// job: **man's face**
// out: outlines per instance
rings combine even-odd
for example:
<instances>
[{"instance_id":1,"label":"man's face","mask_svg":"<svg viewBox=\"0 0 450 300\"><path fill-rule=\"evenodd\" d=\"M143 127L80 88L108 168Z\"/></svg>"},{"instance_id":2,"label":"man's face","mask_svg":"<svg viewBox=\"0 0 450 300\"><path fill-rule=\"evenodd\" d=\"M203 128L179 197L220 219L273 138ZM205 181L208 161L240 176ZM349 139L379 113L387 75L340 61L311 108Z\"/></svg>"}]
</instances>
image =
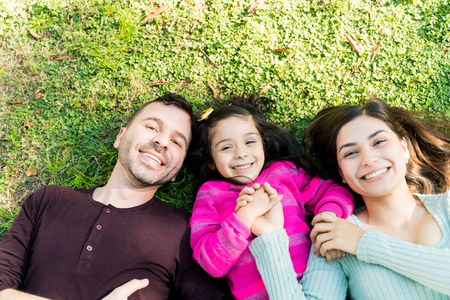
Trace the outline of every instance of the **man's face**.
<instances>
[{"instance_id":1,"label":"man's face","mask_svg":"<svg viewBox=\"0 0 450 300\"><path fill-rule=\"evenodd\" d=\"M154 102L145 107L126 128L122 128L113 146L118 149L118 166L122 168L124 175L129 179L131 183L140 187L153 186L160 186L173 179L179 171L186 155L188 146L191 139L191 124L189 114L174 105L166 105L161 102Z\"/></svg>"}]
</instances>

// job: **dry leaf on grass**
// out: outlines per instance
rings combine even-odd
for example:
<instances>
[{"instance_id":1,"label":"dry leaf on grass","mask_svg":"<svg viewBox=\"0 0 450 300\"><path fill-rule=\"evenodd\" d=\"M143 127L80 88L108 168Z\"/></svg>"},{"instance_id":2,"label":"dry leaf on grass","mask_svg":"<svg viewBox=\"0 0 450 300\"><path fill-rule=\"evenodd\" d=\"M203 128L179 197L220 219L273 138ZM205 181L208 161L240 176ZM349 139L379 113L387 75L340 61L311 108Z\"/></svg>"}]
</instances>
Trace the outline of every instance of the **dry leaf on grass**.
<instances>
[{"instance_id":1,"label":"dry leaf on grass","mask_svg":"<svg viewBox=\"0 0 450 300\"><path fill-rule=\"evenodd\" d=\"M220 103L221 103L220 95L219 94L216 88L209 82L208 81L208 85L213 92L213 98Z\"/></svg>"},{"instance_id":2,"label":"dry leaf on grass","mask_svg":"<svg viewBox=\"0 0 450 300\"><path fill-rule=\"evenodd\" d=\"M41 98L42 97L42 93L40 92L39 92L35 95L35 99L37 100Z\"/></svg>"},{"instance_id":3,"label":"dry leaf on grass","mask_svg":"<svg viewBox=\"0 0 450 300\"><path fill-rule=\"evenodd\" d=\"M386 35L391 35L391 30L387 28L382 28L379 33L381 36Z\"/></svg>"},{"instance_id":4,"label":"dry leaf on grass","mask_svg":"<svg viewBox=\"0 0 450 300\"><path fill-rule=\"evenodd\" d=\"M376 62L373 62L373 68L372 72L375 73L377 69L377 67Z\"/></svg>"},{"instance_id":5,"label":"dry leaf on grass","mask_svg":"<svg viewBox=\"0 0 450 300\"><path fill-rule=\"evenodd\" d=\"M152 12L143 20L138 24L140 25L148 22L154 18L158 15L166 11L170 6L171 5L167 4L160 7L156 10Z\"/></svg>"},{"instance_id":6,"label":"dry leaf on grass","mask_svg":"<svg viewBox=\"0 0 450 300\"><path fill-rule=\"evenodd\" d=\"M374 49L372 53L371 62L373 62L378 54L380 53L380 50L381 44L378 44L375 49Z\"/></svg>"},{"instance_id":7,"label":"dry leaf on grass","mask_svg":"<svg viewBox=\"0 0 450 300\"><path fill-rule=\"evenodd\" d=\"M251 6L250 6L248 14L252 14L260 7L258 6L262 6L263 2L262 0L254 2Z\"/></svg>"},{"instance_id":8,"label":"dry leaf on grass","mask_svg":"<svg viewBox=\"0 0 450 300\"><path fill-rule=\"evenodd\" d=\"M35 167L33 166L29 166L26 171L25 173L28 177L37 175L37 171Z\"/></svg>"},{"instance_id":9,"label":"dry leaf on grass","mask_svg":"<svg viewBox=\"0 0 450 300\"><path fill-rule=\"evenodd\" d=\"M172 81L158 81L156 82L152 82L147 85L149 86L158 86L168 84Z\"/></svg>"},{"instance_id":10,"label":"dry leaf on grass","mask_svg":"<svg viewBox=\"0 0 450 300\"><path fill-rule=\"evenodd\" d=\"M349 35L348 34L344 34L346 38L350 44L353 50L361 57L363 56L363 51L361 47L359 46L357 41Z\"/></svg>"},{"instance_id":11,"label":"dry leaf on grass","mask_svg":"<svg viewBox=\"0 0 450 300\"><path fill-rule=\"evenodd\" d=\"M29 120L27 119L25 120L24 121L24 127L29 128L31 128L31 125Z\"/></svg>"},{"instance_id":12,"label":"dry leaf on grass","mask_svg":"<svg viewBox=\"0 0 450 300\"><path fill-rule=\"evenodd\" d=\"M258 93L258 95L261 95L267 90L271 87L271 82L270 82L267 84L263 87L262 87Z\"/></svg>"},{"instance_id":13,"label":"dry leaf on grass","mask_svg":"<svg viewBox=\"0 0 450 300\"><path fill-rule=\"evenodd\" d=\"M56 61L60 61L70 59L76 59L76 57L69 55L66 55L58 57L52 60Z\"/></svg>"},{"instance_id":14,"label":"dry leaf on grass","mask_svg":"<svg viewBox=\"0 0 450 300\"><path fill-rule=\"evenodd\" d=\"M291 54L292 52L292 51L284 49L275 49L274 51L282 53L286 53Z\"/></svg>"},{"instance_id":15,"label":"dry leaf on grass","mask_svg":"<svg viewBox=\"0 0 450 300\"><path fill-rule=\"evenodd\" d=\"M15 203L19 203L27 196L28 192L26 189L25 191L22 195Z\"/></svg>"},{"instance_id":16,"label":"dry leaf on grass","mask_svg":"<svg viewBox=\"0 0 450 300\"><path fill-rule=\"evenodd\" d=\"M182 49L183 46L178 46L171 49L172 52L176 52Z\"/></svg>"},{"instance_id":17,"label":"dry leaf on grass","mask_svg":"<svg viewBox=\"0 0 450 300\"><path fill-rule=\"evenodd\" d=\"M35 33L29 29L28 28L29 33L37 40L40 40L44 38L39 35Z\"/></svg>"},{"instance_id":18,"label":"dry leaf on grass","mask_svg":"<svg viewBox=\"0 0 450 300\"><path fill-rule=\"evenodd\" d=\"M71 23L70 20L70 13L68 13L66 17L66 19L69 25Z\"/></svg>"}]
</instances>

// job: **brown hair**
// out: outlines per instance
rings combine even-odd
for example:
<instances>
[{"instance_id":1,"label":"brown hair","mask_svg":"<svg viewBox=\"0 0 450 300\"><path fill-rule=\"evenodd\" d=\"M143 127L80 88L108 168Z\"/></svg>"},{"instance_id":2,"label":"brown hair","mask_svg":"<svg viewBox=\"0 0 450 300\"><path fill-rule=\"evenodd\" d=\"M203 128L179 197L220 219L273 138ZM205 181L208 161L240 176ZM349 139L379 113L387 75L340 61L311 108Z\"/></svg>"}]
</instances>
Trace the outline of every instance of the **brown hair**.
<instances>
[{"instance_id":1,"label":"brown hair","mask_svg":"<svg viewBox=\"0 0 450 300\"><path fill-rule=\"evenodd\" d=\"M337 157L336 141L338 133L344 125L357 117L364 115L381 120L386 123L389 127L400 139L405 138L411 156L407 166L406 181L412 192L428 194L442 193L450 189L450 138L426 126L414 117L412 113L402 108L390 106L376 97L372 97L364 106L359 105L353 106L339 106L326 108L319 112L305 132L303 138L307 154L314 156L322 170L328 168L327 176L338 182L341 182Z\"/></svg>"}]
</instances>

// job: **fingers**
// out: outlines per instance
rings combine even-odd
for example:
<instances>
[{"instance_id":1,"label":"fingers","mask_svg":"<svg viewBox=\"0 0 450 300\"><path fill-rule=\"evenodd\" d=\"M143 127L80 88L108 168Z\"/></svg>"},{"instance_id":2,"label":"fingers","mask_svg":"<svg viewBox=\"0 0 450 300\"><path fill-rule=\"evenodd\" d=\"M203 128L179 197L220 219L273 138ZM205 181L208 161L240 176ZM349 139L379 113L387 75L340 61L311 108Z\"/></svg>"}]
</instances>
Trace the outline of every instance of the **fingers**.
<instances>
[{"instance_id":1,"label":"fingers","mask_svg":"<svg viewBox=\"0 0 450 300\"><path fill-rule=\"evenodd\" d=\"M144 288L149 284L149 280L147 279L133 279L122 285L116 288L108 295L101 300L125 300L135 292L140 289Z\"/></svg>"},{"instance_id":2,"label":"fingers","mask_svg":"<svg viewBox=\"0 0 450 300\"><path fill-rule=\"evenodd\" d=\"M318 223L323 222L328 222L328 223L336 221L338 218L334 212L326 211L316 215L313 219L311 223L313 226Z\"/></svg>"},{"instance_id":3,"label":"fingers","mask_svg":"<svg viewBox=\"0 0 450 300\"><path fill-rule=\"evenodd\" d=\"M318 235L328 232L329 232L334 228L334 224L332 223L317 223L313 228L311 231L310 236L312 243L316 243L316 239Z\"/></svg>"}]
</instances>

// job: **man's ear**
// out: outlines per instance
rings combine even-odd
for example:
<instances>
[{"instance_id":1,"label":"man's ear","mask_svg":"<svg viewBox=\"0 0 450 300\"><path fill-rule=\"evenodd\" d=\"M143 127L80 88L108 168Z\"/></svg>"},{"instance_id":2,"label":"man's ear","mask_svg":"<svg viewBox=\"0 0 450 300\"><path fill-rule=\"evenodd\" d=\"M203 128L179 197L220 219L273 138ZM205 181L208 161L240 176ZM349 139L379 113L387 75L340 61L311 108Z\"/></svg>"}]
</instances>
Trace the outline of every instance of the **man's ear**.
<instances>
[{"instance_id":1,"label":"man's ear","mask_svg":"<svg viewBox=\"0 0 450 300\"><path fill-rule=\"evenodd\" d=\"M210 169L214 171L215 169L216 171L215 164L212 162L208 162L207 165Z\"/></svg>"},{"instance_id":2,"label":"man's ear","mask_svg":"<svg viewBox=\"0 0 450 300\"><path fill-rule=\"evenodd\" d=\"M114 148L118 149L120 144L120 142L122 138L126 131L126 128L122 127L120 130L119 134L118 134L114 143Z\"/></svg>"}]
</instances>

